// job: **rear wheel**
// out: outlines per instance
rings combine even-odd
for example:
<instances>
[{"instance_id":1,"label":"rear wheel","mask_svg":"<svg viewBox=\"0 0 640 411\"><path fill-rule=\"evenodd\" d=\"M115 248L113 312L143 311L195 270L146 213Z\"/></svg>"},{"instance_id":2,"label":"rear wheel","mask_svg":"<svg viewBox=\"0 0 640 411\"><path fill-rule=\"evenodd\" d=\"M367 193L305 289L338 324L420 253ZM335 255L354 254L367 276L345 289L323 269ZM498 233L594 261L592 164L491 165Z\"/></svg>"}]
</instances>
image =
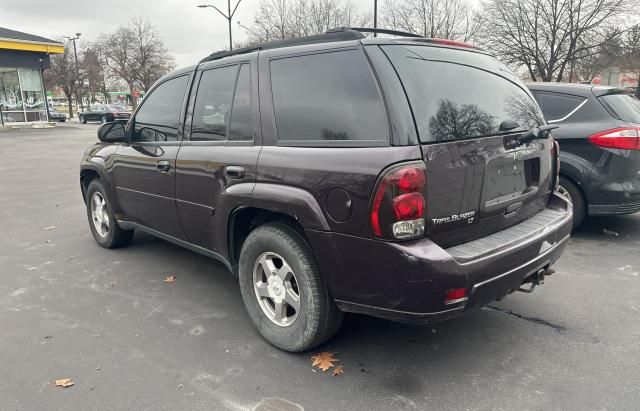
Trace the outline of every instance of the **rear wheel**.
<instances>
[{"instance_id":1,"label":"rear wheel","mask_svg":"<svg viewBox=\"0 0 640 411\"><path fill-rule=\"evenodd\" d=\"M560 179L559 190L573 203L573 228L579 227L586 215L586 202L581 190L577 186L577 185L567 178L561 176Z\"/></svg>"},{"instance_id":2,"label":"rear wheel","mask_svg":"<svg viewBox=\"0 0 640 411\"><path fill-rule=\"evenodd\" d=\"M286 351L299 352L312 348L331 338L339 328L342 321L342 314L329 294L309 246L301 234L291 227L283 223L268 223L257 228L250 233L243 245L239 263L239 279L242 296L249 315L253 323L263 337L272 344Z\"/></svg>"},{"instance_id":3,"label":"rear wheel","mask_svg":"<svg viewBox=\"0 0 640 411\"><path fill-rule=\"evenodd\" d=\"M88 185L86 196L86 204L89 223L94 238L99 245L106 248L116 248L126 246L130 241L134 232L133 230L124 230L119 227L115 218L112 205L109 202L104 188L99 179L95 179Z\"/></svg>"}]
</instances>

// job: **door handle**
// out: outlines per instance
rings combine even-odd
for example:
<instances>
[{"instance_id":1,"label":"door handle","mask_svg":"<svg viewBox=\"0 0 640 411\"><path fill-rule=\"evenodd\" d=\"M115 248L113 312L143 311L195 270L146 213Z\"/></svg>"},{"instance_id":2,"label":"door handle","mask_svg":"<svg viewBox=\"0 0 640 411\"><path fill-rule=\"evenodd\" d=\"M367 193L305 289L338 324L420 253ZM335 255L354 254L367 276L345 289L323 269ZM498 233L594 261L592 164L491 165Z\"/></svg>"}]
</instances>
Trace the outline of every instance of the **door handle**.
<instances>
[{"instance_id":1,"label":"door handle","mask_svg":"<svg viewBox=\"0 0 640 411\"><path fill-rule=\"evenodd\" d=\"M156 163L156 166L158 170L164 173L168 173L170 169L170 163L169 161L161 160Z\"/></svg>"},{"instance_id":2,"label":"door handle","mask_svg":"<svg viewBox=\"0 0 640 411\"><path fill-rule=\"evenodd\" d=\"M225 175L230 178L239 179L243 178L245 174L245 168L240 166L226 166L225 169Z\"/></svg>"}]
</instances>

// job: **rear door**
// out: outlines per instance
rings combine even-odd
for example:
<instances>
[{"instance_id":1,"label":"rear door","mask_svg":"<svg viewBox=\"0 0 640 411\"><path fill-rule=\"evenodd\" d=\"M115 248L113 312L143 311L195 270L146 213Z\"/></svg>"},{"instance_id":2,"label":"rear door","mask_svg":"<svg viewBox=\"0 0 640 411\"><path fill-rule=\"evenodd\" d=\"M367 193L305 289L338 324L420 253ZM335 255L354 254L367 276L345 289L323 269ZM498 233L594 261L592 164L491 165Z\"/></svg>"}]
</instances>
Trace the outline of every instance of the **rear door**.
<instances>
[{"instance_id":1,"label":"rear door","mask_svg":"<svg viewBox=\"0 0 640 411\"><path fill-rule=\"evenodd\" d=\"M129 123L127 132L131 135L129 145L119 145L114 159L113 170L118 202L126 218L167 235L181 239L185 238L184 233L179 223L175 203L176 159L180 144L180 131L184 103L190 76L188 74L166 80L151 91Z\"/></svg>"},{"instance_id":2,"label":"rear door","mask_svg":"<svg viewBox=\"0 0 640 411\"><path fill-rule=\"evenodd\" d=\"M381 47L395 68L404 86L417 126L427 170L427 230L430 236L444 246L460 243L489 234L520 222L546 207L552 187L551 139L537 140L527 145L515 143L522 132L545 123L540 110L527 88L507 69L490 56L469 50L417 45L390 45Z\"/></svg>"},{"instance_id":3,"label":"rear door","mask_svg":"<svg viewBox=\"0 0 640 411\"><path fill-rule=\"evenodd\" d=\"M242 199L250 197L254 182L259 148L254 142L259 139L260 133L257 100L257 70L255 57L243 56L229 61L208 63L196 74L197 92L192 92L185 140L182 144L177 158L176 201L180 220L190 242L196 245L218 253L225 253L227 233L227 221L230 211L242 204Z\"/></svg>"}]
</instances>

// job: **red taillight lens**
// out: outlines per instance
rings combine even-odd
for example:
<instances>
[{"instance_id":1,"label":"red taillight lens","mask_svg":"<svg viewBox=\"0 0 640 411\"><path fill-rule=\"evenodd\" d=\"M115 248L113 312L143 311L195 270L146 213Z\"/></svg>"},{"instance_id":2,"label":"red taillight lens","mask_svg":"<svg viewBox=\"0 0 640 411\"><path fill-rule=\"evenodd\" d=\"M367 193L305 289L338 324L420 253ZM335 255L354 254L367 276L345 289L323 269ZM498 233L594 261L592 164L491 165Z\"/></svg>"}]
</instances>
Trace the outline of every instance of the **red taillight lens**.
<instances>
[{"instance_id":1,"label":"red taillight lens","mask_svg":"<svg viewBox=\"0 0 640 411\"><path fill-rule=\"evenodd\" d=\"M405 220L410 220L424 217L424 203L425 201L423 195L419 193L414 192L401 195L393 199L393 207L396 219L400 221Z\"/></svg>"},{"instance_id":2,"label":"red taillight lens","mask_svg":"<svg viewBox=\"0 0 640 411\"><path fill-rule=\"evenodd\" d=\"M447 305L459 303L467 300L466 293L466 288L459 288L457 289L451 289L445 293L444 304Z\"/></svg>"},{"instance_id":3,"label":"red taillight lens","mask_svg":"<svg viewBox=\"0 0 640 411\"><path fill-rule=\"evenodd\" d=\"M381 180L373 197L371 208L370 221L374 235L378 237L389 237L399 239L415 238L424 234L424 218L426 202L422 192L426 184L426 177L424 166L418 165L407 165L394 168L387 172Z\"/></svg>"},{"instance_id":4,"label":"red taillight lens","mask_svg":"<svg viewBox=\"0 0 640 411\"><path fill-rule=\"evenodd\" d=\"M624 127L626 128L618 128L594 134L588 137L588 140L592 143L600 147L607 148L629 150L640 150L640 128Z\"/></svg>"},{"instance_id":5,"label":"red taillight lens","mask_svg":"<svg viewBox=\"0 0 640 411\"><path fill-rule=\"evenodd\" d=\"M393 173L390 177L391 181L402 191L409 192L418 190L425 185L426 179L424 172L422 169L415 167L405 167Z\"/></svg>"}]
</instances>

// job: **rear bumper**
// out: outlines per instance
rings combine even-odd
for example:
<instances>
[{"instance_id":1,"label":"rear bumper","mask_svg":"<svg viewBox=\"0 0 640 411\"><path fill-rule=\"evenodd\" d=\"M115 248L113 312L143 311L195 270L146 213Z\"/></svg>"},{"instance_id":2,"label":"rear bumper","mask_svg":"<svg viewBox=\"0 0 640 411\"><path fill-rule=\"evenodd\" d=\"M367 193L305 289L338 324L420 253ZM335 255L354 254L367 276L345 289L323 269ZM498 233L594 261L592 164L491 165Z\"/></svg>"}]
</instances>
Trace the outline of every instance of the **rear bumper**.
<instances>
[{"instance_id":1,"label":"rear bumper","mask_svg":"<svg viewBox=\"0 0 640 411\"><path fill-rule=\"evenodd\" d=\"M537 227L528 220L493 235L448 249L443 249L428 239L424 239L403 243L393 243L317 231L306 231L330 290L342 311L361 313L398 321L424 323L440 321L459 316L517 290L526 278L551 265L560 257L568 241L572 222L572 206L561 196L554 194L548 207L554 217ZM447 306L444 302L445 292L457 288L467 288L468 300Z\"/></svg>"}]
</instances>

